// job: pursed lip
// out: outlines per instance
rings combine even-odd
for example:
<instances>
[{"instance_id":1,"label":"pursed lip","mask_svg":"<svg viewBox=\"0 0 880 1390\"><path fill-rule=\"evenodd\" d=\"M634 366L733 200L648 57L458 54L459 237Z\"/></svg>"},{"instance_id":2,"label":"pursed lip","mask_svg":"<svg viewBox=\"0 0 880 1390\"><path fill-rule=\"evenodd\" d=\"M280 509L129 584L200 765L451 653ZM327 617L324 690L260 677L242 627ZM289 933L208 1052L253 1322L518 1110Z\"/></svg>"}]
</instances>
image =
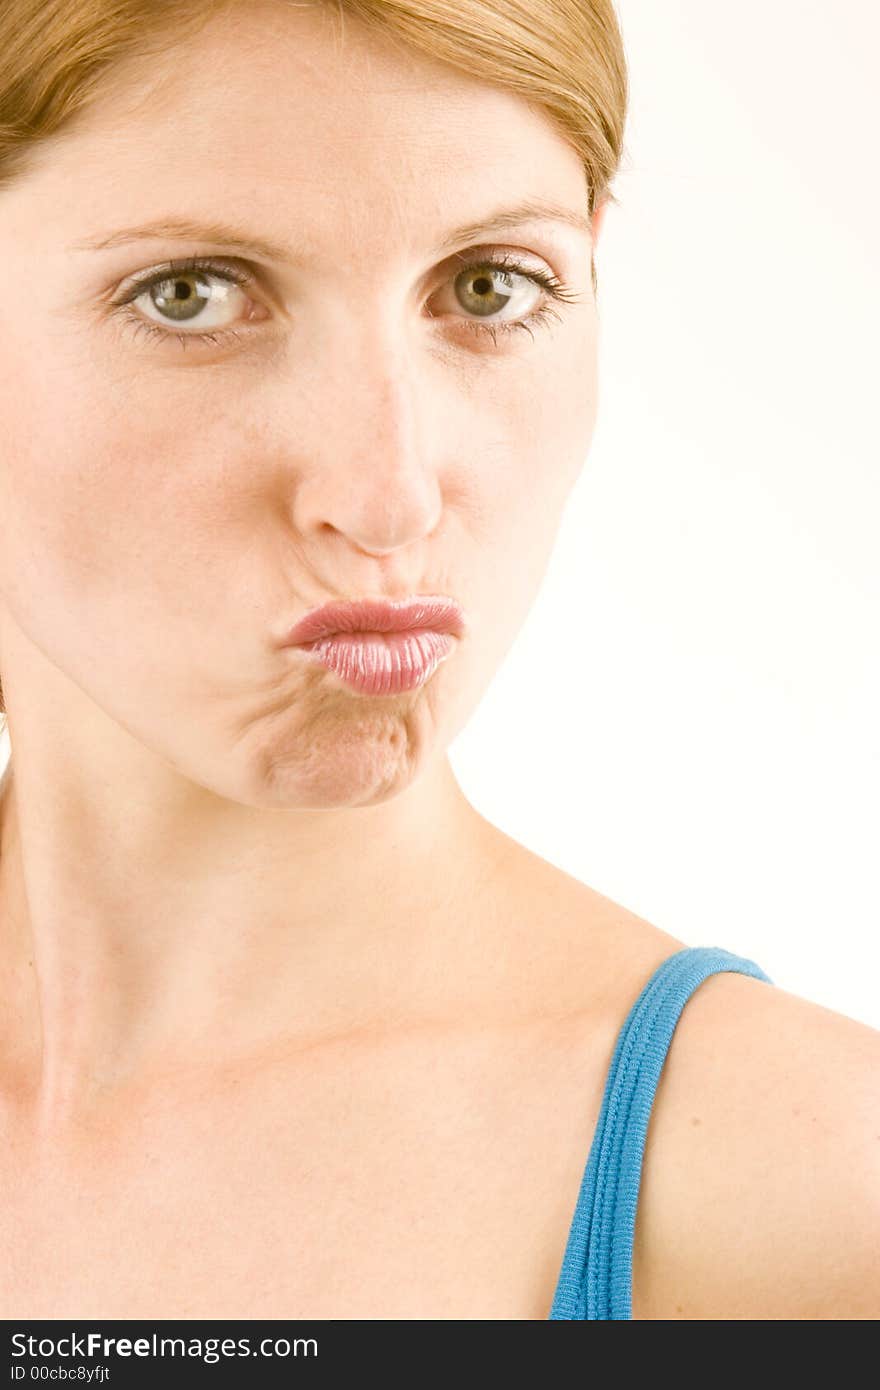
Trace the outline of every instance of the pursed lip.
<instances>
[{"instance_id":1,"label":"pursed lip","mask_svg":"<svg viewBox=\"0 0 880 1390\"><path fill-rule=\"evenodd\" d=\"M282 645L302 645L339 633L372 632L404 632L414 629L428 629L461 637L464 631L463 613L457 602L445 596L432 595L397 601L367 599L353 602L332 601L310 612L289 631Z\"/></svg>"}]
</instances>

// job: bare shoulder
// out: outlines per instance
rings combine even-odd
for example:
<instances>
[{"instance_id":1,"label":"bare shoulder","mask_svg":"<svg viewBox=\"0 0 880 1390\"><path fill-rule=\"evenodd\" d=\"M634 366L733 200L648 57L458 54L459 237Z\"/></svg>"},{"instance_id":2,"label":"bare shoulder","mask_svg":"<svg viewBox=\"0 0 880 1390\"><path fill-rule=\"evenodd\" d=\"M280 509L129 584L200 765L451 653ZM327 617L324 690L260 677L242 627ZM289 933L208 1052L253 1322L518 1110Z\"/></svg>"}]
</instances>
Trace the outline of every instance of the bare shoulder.
<instances>
[{"instance_id":1,"label":"bare shoulder","mask_svg":"<svg viewBox=\"0 0 880 1390\"><path fill-rule=\"evenodd\" d=\"M657 1088L646 1139L633 1252L633 1318L648 1319L872 1319L880 1317L880 1031L752 977L726 972L708 977L688 1000L676 1027Z\"/></svg>"},{"instance_id":2,"label":"bare shoulder","mask_svg":"<svg viewBox=\"0 0 880 1390\"><path fill-rule=\"evenodd\" d=\"M493 910L503 918L504 958L512 975L515 970L520 979L511 983L511 995L518 997L523 1010L531 1012L540 1001L546 1001L548 1011L582 1015L589 1030L600 1016L617 1029L643 985L663 960L687 944L490 826L502 872L494 894ZM493 982L500 989L498 958L493 959Z\"/></svg>"}]
</instances>

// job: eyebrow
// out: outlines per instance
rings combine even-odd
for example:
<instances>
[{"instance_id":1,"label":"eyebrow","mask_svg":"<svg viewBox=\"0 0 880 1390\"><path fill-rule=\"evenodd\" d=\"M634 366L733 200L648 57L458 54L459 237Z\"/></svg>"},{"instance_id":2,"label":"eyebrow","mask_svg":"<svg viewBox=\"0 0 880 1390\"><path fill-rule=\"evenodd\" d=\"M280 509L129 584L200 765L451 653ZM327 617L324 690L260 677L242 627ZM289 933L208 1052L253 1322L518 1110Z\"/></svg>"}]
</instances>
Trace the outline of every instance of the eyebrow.
<instances>
[{"instance_id":1,"label":"eyebrow","mask_svg":"<svg viewBox=\"0 0 880 1390\"><path fill-rule=\"evenodd\" d=\"M175 217L170 217L116 231L106 237L85 240L72 243L70 249L81 250L106 250L141 239L185 239L219 243L272 260L283 260L289 257L293 248L278 242L252 236L240 225ZM591 218L586 214L545 199L534 198L505 209L500 209L486 218L460 226L443 237L438 248L441 253L448 252L461 243L514 228L533 221L552 221L566 224L591 237L592 231Z\"/></svg>"}]
</instances>

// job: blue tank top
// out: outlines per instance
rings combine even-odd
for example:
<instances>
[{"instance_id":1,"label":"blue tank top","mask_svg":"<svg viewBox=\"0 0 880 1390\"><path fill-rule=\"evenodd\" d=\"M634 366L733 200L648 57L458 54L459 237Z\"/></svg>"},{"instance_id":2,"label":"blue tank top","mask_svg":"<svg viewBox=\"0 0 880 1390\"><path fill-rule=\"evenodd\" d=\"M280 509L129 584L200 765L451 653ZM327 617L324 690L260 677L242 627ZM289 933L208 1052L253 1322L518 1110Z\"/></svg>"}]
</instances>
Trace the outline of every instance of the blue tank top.
<instances>
[{"instance_id":1,"label":"blue tank top","mask_svg":"<svg viewBox=\"0 0 880 1390\"><path fill-rule=\"evenodd\" d=\"M608 1074L599 1117L578 1196L549 1320L631 1320L632 1250L644 1147L653 1099L675 1027L686 1002L700 983L711 974L730 970L774 983L753 961L716 947L685 947L669 957L655 970L633 1005L620 1030Z\"/></svg>"}]
</instances>

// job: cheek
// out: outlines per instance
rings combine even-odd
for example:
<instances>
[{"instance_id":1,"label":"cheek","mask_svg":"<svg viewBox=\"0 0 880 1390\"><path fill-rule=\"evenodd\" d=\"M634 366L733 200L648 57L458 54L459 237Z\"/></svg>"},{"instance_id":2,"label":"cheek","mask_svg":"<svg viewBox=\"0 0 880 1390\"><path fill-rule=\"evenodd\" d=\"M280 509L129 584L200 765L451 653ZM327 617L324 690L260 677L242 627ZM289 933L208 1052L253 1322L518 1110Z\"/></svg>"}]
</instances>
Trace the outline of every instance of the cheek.
<instances>
[{"instance_id":1,"label":"cheek","mask_svg":"<svg viewBox=\"0 0 880 1390\"><path fill-rule=\"evenodd\" d=\"M539 591L551 555L567 501L589 454L597 413L597 374L595 346L591 339L556 357L546 372L536 373L533 363L523 369L518 390L505 391L501 409L493 412L493 429L482 431L480 451L471 459L470 485L477 491L466 503L475 522L473 535L475 572L470 587L472 595L480 595L478 617L485 668L494 669L508 650Z\"/></svg>"},{"instance_id":2,"label":"cheek","mask_svg":"<svg viewBox=\"0 0 880 1390\"><path fill-rule=\"evenodd\" d=\"M597 363L594 338L573 340L571 335L560 335L560 349L536 371L533 362L524 365L519 378L505 383L504 410L493 417L503 437L489 441L489 466L484 475L489 490L484 500L490 516L494 515L502 532L515 540L517 549L545 550L555 536L566 502L589 453L597 415Z\"/></svg>"},{"instance_id":3,"label":"cheek","mask_svg":"<svg viewBox=\"0 0 880 1390\"><path fill-rule=\"evenodd\" d=\"M185 487L180 455L186 453L160 400L145 414L126 405L124 392L70 364L50 361L38 377L19 371L5 423L5 445L0 456L0 598L20 629L62 665L74 670L87 652L98 667L103 655L112 663L115 640L137 623L148 628L158 620L164 594L189 595L198 576L187 570L180 541L196 529L195 519L187 514L200 496L198 487ZM101 643L94 643L93 633L102 633Z\"/></svg>"},{"instance_id":4,"label":"cheek","mask_svg":"<svg viewBox=\"0 0 880 1390\"><path fill-rule=\"evenodd\" d=\"M56 381L54 391L43 381L37 389L18 393L0 469L0 512L2 519L2 564L5 584L13 581L23 567L48 582L65 580L80 594L112 566L112 559L124 540L138 509L137 487L131 485L131 472L123 455L126 441L113 430L114 411L105 403L89 396L79 381L63 387Z\"/></svg>"}]
</instances>

